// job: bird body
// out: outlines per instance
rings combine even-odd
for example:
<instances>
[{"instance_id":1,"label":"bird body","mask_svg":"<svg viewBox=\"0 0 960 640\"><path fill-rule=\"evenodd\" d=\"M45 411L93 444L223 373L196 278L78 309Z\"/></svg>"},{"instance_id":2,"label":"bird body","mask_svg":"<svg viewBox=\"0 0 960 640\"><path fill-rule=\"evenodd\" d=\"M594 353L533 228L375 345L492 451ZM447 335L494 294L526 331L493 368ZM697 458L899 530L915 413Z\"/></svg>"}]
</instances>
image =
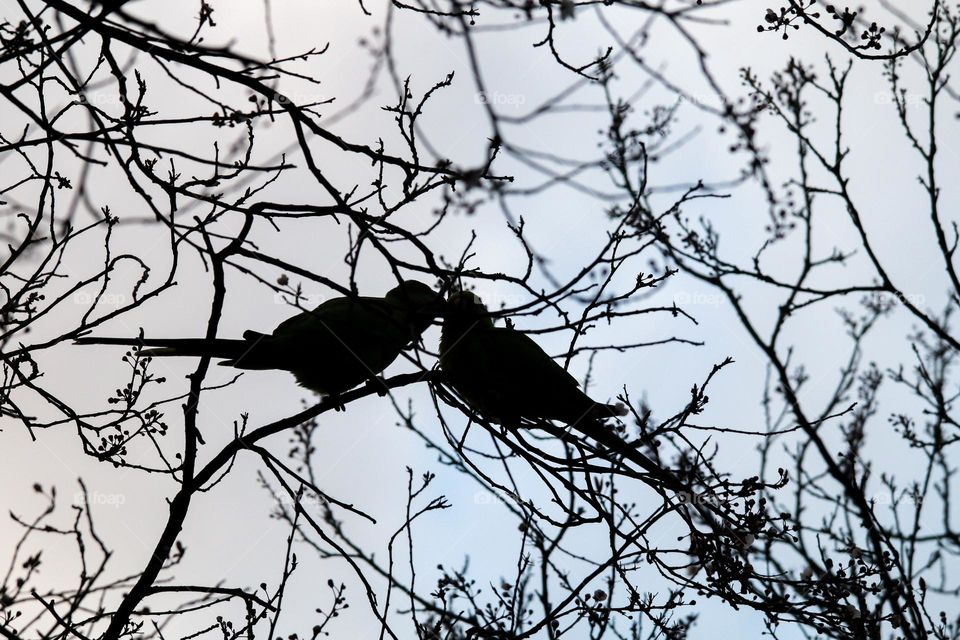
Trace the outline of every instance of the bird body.
<instances>
[{"instance_id":1,"label":"bird body","mask_svg":"<svg viewBox=\"0 0 960 640\"><path fill-rule=\"evenodd\" d=\"M512 328L495 326L485 308L473 294L461 292L451 296L444 319L440 350L440 364L448 382L472 408L491 421L507 425L516 425L520 419L538 420L555 420L571 425L596 422L625 412L623 406L597 403L581 390L576 379L546 353L528 336Z\"/></svg>"},{"instance_id":2,"label":"bird body","mask_svg":"<svg viewBox=\"0 0 960 640\"><path fill-rule=\"evenodd\" d=\"M554 420L562 422L614 454L632 461L662 484L678 490L690 492L676 477L628 443L601 421L608 418L626 415L628 411L622 404L597 403L583 392L574 378L526 335L509 327L495 327L485 307L470 293L460 292L450 295L444 317L440 353L440 365L446 380L471 408L487 420L509 427L517 427L522 419L534 421Z\"/></svg>"},{"instance_id":3,"label":"bird body","mask_svg":"<svg viewBox=\"0 0 960 640\"><path fill-rule=\"evenodd\" d=\"M282 322L269 334L252 331L245 331L242 339L140 339L87 337L76 340L81 344L108 344L141 345L148 348L141 353L148 356L206 356L225 359L220 364L246 370L276 369L290 371L302 386L325 395L339 394L378 375L397 358L401 351L418 338L440 312L443 298L428 286L415 281L406 281L383 297L333 298L308 311L295 315Z\"/></svg>"}]
</instances>

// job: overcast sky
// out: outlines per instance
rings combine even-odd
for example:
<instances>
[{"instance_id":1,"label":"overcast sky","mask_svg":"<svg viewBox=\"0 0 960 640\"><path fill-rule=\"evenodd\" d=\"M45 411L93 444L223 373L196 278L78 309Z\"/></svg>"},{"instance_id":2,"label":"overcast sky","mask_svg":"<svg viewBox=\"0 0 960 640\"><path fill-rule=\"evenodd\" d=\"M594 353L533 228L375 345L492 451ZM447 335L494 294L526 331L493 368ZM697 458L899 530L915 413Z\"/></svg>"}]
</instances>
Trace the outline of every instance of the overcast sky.
<instances>
[{"instance_id":1,"label":"overcast sky","mask_svg":"<svg viewBox=\"0 0 960 640\"><path fill-rule=\"evenodd\" d=\"M321 486L336 498L362 506L378 523L347 519L355 539L384 555L385 541L403 521L407 468L438 473L432 493L446 495L453 508L427 516L416 528L422 584L435 582L437 564L459 567L468 559L482 583L513 572L517 541L515 526L494 497L443 465L413 435L398 427L391 403L372 396L350 405L347 412L324 414L317 442ZM676 412L713 365L729 355L737 361L714 384L705 423L762 429L760 403L765 362L716 292L678 276L647 302L652 305L679 303L699 324L657 313L599 329L590 342L652 340L674 335L706 343L701 347L671 344L628 354L604 354L597 359L591 395L613 399L625 385L634 398L645 398L660 418ZM919 169L899 136L882 135L897 126L893 108L885 98L880 66L855 70L845 131L859 179L850 186L865 204L867 226L902 288L934 309L942 305L941 266L930 252L931 228L910 214L923 200L914 176ZM175 487L168 478L112 469L83 456L70 429L46 431L33 443L23 428L2 417L0 480L7 496L27 496L35 480L72 497L80 475L102 500L95 513L117 552L112 565L117 573L141 565L154 545ZM185 582L217 582L246 587L278 580L287 530L268 516L272 500L255 482L256 461L242 454L229 478L210 493L199 496L182 536L189 551L179 576ZM327 52L296 68L322 80L319 88L285 80L281 88L297 100L338 100L318 110L329 119L362 92L372 59L357 44L383 22L383 7L366 3L373 16L365 16L355 2L274 1L272 19L280 58L330 44ZM399 12L394 30L398 70L420 94L452 70L455 82L430 102L423 125L437 150L463 167L482 162L490 134L461 42L437 32L418 15ZM763 78L797 54L823 68L823 53L841 54L818 39L756 34L761 7L736 2L716 8L709 16L727 21L694 28L718 79L737 94L740 68L750 66ZM489 96L520 114L573 81L543 47L533 48L545 27L537 23L513 33L492 30L476 38ZM524 215L532 244L548 255L557 274L573 274L606 234L604 206L597 199L563 186L513 200L513 212ZM254 427L297 411L306 395L286 373L252 371L228 388L205 394L200 418L207 456L232 437L232 424L245 412ZM112 335L192 336L204 331L211 279L194 257L186 257L172 290L99 332ZM121 348L63 346L44 354L44 385L80 408L95 409L126 380ZM651 168L654 185L733 178L743 159L726 152L731 141L692 105L681 103L676 131L695 134L692 141ZM337 635L368 633L376 627L354 578L342 562L316 560L302 548L303 567L293 579L282 634L310 629L313 608L327 605L326 578L348 581L352 607L333 628ZM345 283L344 231L331 223L293 222L274 232L265 225L253 234L263 251ZM475 267L522 272L525 259L495 207L485 207L474 216L453 218L431 242L433 249L455 260L476 230ZM787 333L815 380L805 392L812 400L832 388L847 342L832 305L824 305ZM725 254L743 261L762 241L763 200L757 188L745 187L726 200L699 200L685 210L691 220L706 215L724 232ZM604 115L573 111L509 130L517 144L587 159L597 155ZM248 277L232 272L221 334L234 337L247 328L266 332L294 310ZM234 42L236 48L258 58L267 56L264 5L259 0L213 1L217 26L208 32L208 43ZM695 96L711 99L689 50L667 24L653 24L644 60ZM399 141L382 106L395 102L388 76L382 75L372 100L358 113L329 125L340 136L368 144ZM762 630L762 616L702 600L693 637L756 637ZM611 43L590 10L584 9L558 33L564 54L585 61ZM113 170L94 171L91 195L122 217L147 215ZM886 368L906 359L910 320L895 315L874 335L871 359ZM119 238L161 275L168 262L161 229L133 226L119 230ZM194 10L171 11L169 2L144 0L130 4L130 11L180 33L192 33ZM149 76L148 104L164 115L193 110L183 88ZM278 181L268 193L275 201L318 202L323 195L298 169ZM749 473L756 461L755 438L730 436L721 442L721 461L733 472ZM328 146L317 144L314 152L337 184L370 176L366 163L343 159ZM796 153L790 138L772 125L764 135L777 177L787 176ZM258 158L265 159L293 143L291 127L280 121L258 133ZM391 286L391 273L372 258L363 262L359 280L364 294L381 295ZM399 403L412 399L422 428L441 437L424 388L406 388L395 394ZM156 135L179 147L209 149L210 140L236 133L164 130ZM182 387L196 363L186 359L155 362L168 373L167 393ZM824 225L822 233L842 248L855 239L838 206L836 225ZM97 268L96 246L79 243L68 263L80 271ZM543 180L521 165L507 160L494 169L515 175L517 188ZM623 10L608 14L624 35L633 34L645 15ZM626 97L647 80L643 74L626 67L616 86ZM857 256L835 278L862 283L871 272ZM485 300L515 302L522 293L499 285L479 288ZM654 85L640 98L637 113L675 99ZM764 266L790 274L796 248L788 245ZM10 508L26 516L39 507L32 499L9 498ZM72 574L73 566L48 563L43 576L55 585L58 573ZM512 15L482 12L477 25L509 23ZM5 520L0 525L4 554L19 530ZM566 336L537 338L550 352L562 351ZM954 151L944 144L943 173L959 169ZM405 219L428 218L434 201L415 206ZM212 383L229 381L235 372L217 366L207 379ZM288 437L279 434L267 443L280 456L288 449ZM775 311L775 301L755 297L750 307ZM587 88L576 100L598 104L599 93ZM307 282L307 292L317 302L330 294ZM177 405L167 411L174 432L181 419ZM877 433L874 448L897 442L892 436ZM11 2L0 9L4 19L18 19ZM907 62L904 75L915 82L919 66ZM677 195L667 192L654 200L665 207ZM587 360L578 358L572 368L582 376ZM523 319L519 328L536 328L538 319ZM45 330L54 331L64 316L54 316ZM667 589L651 575L650 591ZM784 629L783 638L799 637L795 630ZM424 338L436 345L435 327ZM390 373L410 367L399 360ZM655 500L639 491L636 501ZM606 187L600 174L589 179ZM944 199L957 187L946 184Z\"/></svg>"}]
</instances>

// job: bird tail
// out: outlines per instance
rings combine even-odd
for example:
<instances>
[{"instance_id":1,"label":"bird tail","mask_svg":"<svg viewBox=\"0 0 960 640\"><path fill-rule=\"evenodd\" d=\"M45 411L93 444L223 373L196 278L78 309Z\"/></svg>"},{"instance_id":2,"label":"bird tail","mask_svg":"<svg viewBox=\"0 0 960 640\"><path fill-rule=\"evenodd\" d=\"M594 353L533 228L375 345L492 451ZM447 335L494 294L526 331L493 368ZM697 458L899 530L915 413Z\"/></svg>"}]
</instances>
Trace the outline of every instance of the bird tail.
<instances>
[{"instance_id":1,"label":"bird tail","mask_svg":"<svg viewBox=\"0 0 960 640\"><path fill-rule=\"evenodd\" d=\"M141 347L140 355L152 357L163 356L177 356L222 358L232 360L236 360L242 357L250 348L250 344L244 340L218 338L214 339L193 338L177 339L112 338L108 337L91 337L77 338L74 343L84 345L95 344L133 346Z\"/></svg>"},{"instance_id":2,"label":"bird tail","mask_svg":"<svg viewBox=\"0 0 960 640\"><path fill-rule=\"evenodd\" d=\"M652 476L674 489L683 488L682 484L659 464L645 455L635 446L630 444L610 428L597 420L582 420L570 425L571 428L595 443L601 445L613 453L633 462ZM599 405L608 408L617 408L618 405ZM623 406L619 404L619 410L623 411Z\"/></svg>"},{"instance_id":3,"label":"bird tail","mask_svg":"<svg viewBox=\"0 0 960 640\"><path fill-rule=\"evenodd\" d=\"M625 404L618 402L613 404L595 403L587 417L594 420L600 421L611 418L618 418L623 417L629 414L629 410Z\"/></svg>"},{"instance_id":4,"label":"bird tail","mask_svg":"<svg viewBox=\"0 0 960 640\"><path fill-rule=\"evenodd\" d=\"M579 394L581 402L576 406L567 408L564 415L556 416L570 427L577 428L579 425L589 429L612 433L606 423L609 419L618 419L629 414L629 409L623 403L607 404L594 401L584 394Z\"/></svg>"}]
</instances>

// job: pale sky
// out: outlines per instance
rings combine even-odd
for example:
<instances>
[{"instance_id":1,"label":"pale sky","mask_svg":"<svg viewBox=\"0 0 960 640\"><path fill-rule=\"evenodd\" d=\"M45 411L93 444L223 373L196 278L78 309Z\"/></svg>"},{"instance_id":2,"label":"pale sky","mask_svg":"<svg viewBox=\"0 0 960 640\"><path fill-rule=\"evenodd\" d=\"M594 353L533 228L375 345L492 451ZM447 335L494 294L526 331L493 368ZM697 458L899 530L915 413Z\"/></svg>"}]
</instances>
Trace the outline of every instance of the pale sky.
<instances>
[{"instance_id":1,"label":"pale sky","mask_svg":"<svg viewBox=\"0 0 960 640\"><path fill-rule=\"evenodd\" d=\"M512 575L516 559L516 524L486 491L445 466L410 433L396 427L397 417L389 401L374 396L350 405L347 412L325 414L317 437L319 482L331 495L362 507L378 521L346 520L356 540L385 558L385 542L403 521L406 468L437 473L431 495L444 494L453 507L427 516L416 525L418 577L426 592L439 575L436 564L459 568L467 557L479 583ZM674 344L596 358L592 395L606 401L626 387L634 399L644 398L661 418L676 412L713 365L729 355L737 361L714 382L703 422L760 430L764 361L717 293L678 275L646 302L654 307L678 301L700 324L655 313L597 329L590 342L653 340L673 335L706 342L703 347ZM898 135L883 135L897 125L892 105L885 101L881 67L855 68L844 130L858 179L850 186L864 204L866 223L900 287L934 309L943 305L944 283L915 175L919 168ZM94 515L116 552L110 567L119 574L143 564L162 526L174 484L167 478L117 470L83 456L70 426L46 431L33 443L21 425L2 417L0 478L11 509L26 516L38 509L30 484L56 485L61 496L74 496L80 475L102 500ZM177 576L183 583L224 582L229 586L276 585L282 563L285 527L268 516L272 500L254 481L258 465L252 454L242 454L227 481L197 499L181 539L189 550ZM272 6L277 52L282 57L329 45L327 52L295 68L323 81L317 89L285 79L282 88L297 100L338 100L319 109L322 124L362 92L371 59L356 43L383 22L383 7L366 3L374 16L364 16L357 4L279 0ZM399 13L394 29L398 71L419 94L453 70L454 85L438 94L424 113L424 128L438 151L465 166L482 160L490 134L460 41L438 34L418 16ZM762 8L738 3L716 7L710 15L728 22L696 27L714 72L731 93L742 93L737 70L748 64L763 78L796 54L822 68L824 52L844 60L840 51L819 39L756 34ZM490 31L476 38L488 94L519 115L572 81L543 47L532 48L545 29L540 23L514 33ZM512 210L526 219L528 235L560 274L571 275L605 236L603 203L561 185L534 196L513 198ZM232 423L246 412L253 428L298 411L306 394L283 372L248 372L233 386L204 395L200 423L206 442L201 459L232 438ZM100 328L104 335L194 336L204 331L211 279L195 257L185 255L173 288L137 311ZM341 561L317 561L309 549L299 548L302 565L288 589L281 634L308 632L315 620L313 608L328 605L326 579L347 580L351 607L331 629L335 637L367 637L377 626L350 571ZM85 411L99 407L127 379L120 348L61 345L42 354L45 387ZM731 157L715 123L688 104L681 104L676 132L700 129L694 140L651 168L654 185L732 178L743 157ZM262 224L253 234L262 251L345 283L344 231L331 223L289 221L277 232ZM526 260L497 209L485 206L475 216L451 218L431 242L431 248L454 260L476 230L474 267L521 273ZM803 398L815 401L833 385L848 342L829 302L789 327L788 335L814 379ZM762 241L763 200L750 185L725 200L699 200L685 209L688 218L709 217L724 233L724 250L731 259L745 261ZM596 157L604 115L569 112L506 130L516 144L580 158ZM231 271L221 334L235 337L248 327L265 332L295 311L251 279ZM207 33L208 44L227 42L255 58L267 55L262 1L214 0L216 27ZM696 96L709 96L689 52L667 24L654 24L644 60ZM330 125L339 136L372 145L382 136L388 147L399 142L383 105L395 102L388 76L382 75L372 98L360 112ZM763 631L762 616L701 599L693 638L756 637ZM589 9L581 9L575 22L562 24L558 42L572 59L587 60L609 43ZM162 229L132 225L117 231L117 246L141 256L160 279L169 265ZM90 195L122 218L148 216L115 169L94 172ZM885 321L872 340L871 359L884 369L910 359L904 337L914 324L901 314ZM314 153L336 184L369 183L369 164L314 141ZM166 116L191 113L196 107L182 87L148 74L147 104ZM141 0L129 10L182 34L192 32L195 7L171 12L169 2ZM756 438L731 436L720 440L720 460L735 475L750 475L756 463ZM282 202L317 202L323 197L300 168L283 177L266 193ZM770 125L764 135L775 177L793 176L794 142L780 129ZM180 148L208 151L211 140L232 141L238 131L193 129L189 133L164 129L156 137ZM257 133L257 155L262 161L293 143L292 129L280 119ZM358 280L363 294L382 295L391 285L390 271L372 256L362 263ZM410 387L395 394L401 405L411 398L421 427L441 439L425 387ZM66 263L77 273L93 272L102 260L94 238L70 251ZM838 206L835 224L824 224L822 248L852 246L856 238ZM193 359L155 361L168 374L164 392L185 391ZM516 189L539 184L542 178L507 158L494 169L516 176ZM788 244L764 266L774 273L793 274L797 249ZM830 277L863 284L871 272L858 256ZM621 11L609 14L625 37L640 26L641 12ZM637 105L639 123L644 110L674 100L663 89L652 87ZM644 82L643 74L625 67L617 88L627 96ZM523 291L488 286L478 291L487 300L516 301ZM428 200L407 212L403 219L420 226L436 202ZM66 312L49 317L33 340L72 321ZM955 173L960 163L950 145L943 145L942 174ZM48 562L42 577L52 584L75 569ZM877 467L903 465L909 452L877 457ZM512 18L484 9L477 24L504 24ZM547 351L560 352L566 336L538 336ZM208 383L228 382L234 371L213 366ZM892 434L879 433L873 443L877 451L900 443ZM775 301L754 295L747 306L775 312ZM9 521L0 521L0 540L8 544L18 532ZM174 438L182 419L176 404L166 411ZM290 447L282 434L266 444L280 456ZM317 301L330 293L307 281L305 291ZM576 102L598 103L598 91L578 92ZM903 76L916 83L920 67L907 61ZM664 592L668 586L651 575L649 590ZM598 172L587 179L601 189L610 185ZM4 19L18 19L11 3L0 8ZM665 207L677 196L667 192L653 201ZM584 374L586 358L573 361L574 374ZM943 200L955 197L956 184L945 184ZM438 329L431 329L424 341L436 346ZM797 629L781 628L783 638L800 637ZM518 328L536 328L538 320L524 318ZM657 499L633 487L637 501ZM678 531L658 531L668 545ZM274 279L281 273L260 267L258 273ZM387 373L410 368L400 360ZM50 415L50 407L35 406L38 415ZM448 408L447 420L466 420ZM84 313L82 297L73 312Z\"/></svg>"}]
</instances>

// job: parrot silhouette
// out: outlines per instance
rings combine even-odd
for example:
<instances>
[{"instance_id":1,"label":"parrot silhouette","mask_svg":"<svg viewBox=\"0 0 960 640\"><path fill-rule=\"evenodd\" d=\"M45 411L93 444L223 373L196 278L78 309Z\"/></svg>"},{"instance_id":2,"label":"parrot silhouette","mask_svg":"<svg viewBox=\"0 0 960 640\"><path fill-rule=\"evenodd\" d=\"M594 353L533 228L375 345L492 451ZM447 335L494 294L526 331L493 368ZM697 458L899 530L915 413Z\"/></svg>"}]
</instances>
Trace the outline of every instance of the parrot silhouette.
<instances>
[{"instance_id":1,"label":"parrot silhouette","mask_svg":"<svg viewBox=\"0 0 960 640\"><path fill-rule=\"evenodd\" d=\"M461 291L450 294L443 322L440 350L440 366L447 381L472 408L490 421L509 426L517 425L520 419L539 420L555 420L573 426L583 423L597 423L606 418L625 415L627 411L623 405L598 403L581 390L577 380L554 360L530 337L512 328L495 326L489 312L474 294Z\"/></svg>"},{"instance_id":2,"label":"parrot silhouette","mask_svg":"<svg viewBox=\"0 0 960 640\"><path fill-rule=\"evenodd\" d=\"M444 315L440 347L440 366L445 380L473 410L489 421L508 427L519 427L522 419L533 421L559 421L605 449L604 458L613 455L632 461L648 474L644 481L655 487L668 488L685 496L693 495L693 490L673 472L641 452L635 444L628 443L614 430L602 423L605 419L624 416L629 412L623 404L608 404L596 402L583 392L575 379L528 336L510 327L496 327L488 311L475 295L463 291L450 294ZM712 523L731 519L726 513L712 505L696 505L692 506ZM556 434L562 436L563 431L555 430Z\"/></svg>"},{"instance_id":3,"label":"parrot silhouette","mask_svg":"<svg viewBox=\"0 0 960 640\"><path fill-rule=\"evenodd\" d=\"M248 370L284 370L293 374L300 385L322 395L335 396L374 378L390 365L407 346L418 339L434 319L442 314L445 304L442 295L421 282L408 279L382 297L338 297L325 301L314 309L297 314L280 323L270 334L249 330L244 332L242 339L204 338L145 339L133 338L83 337L76 339L76 344L103 344L149 347L141 352L144 356L206 356L224 360L218 364Z\"/></svg>"}]
</instances>

